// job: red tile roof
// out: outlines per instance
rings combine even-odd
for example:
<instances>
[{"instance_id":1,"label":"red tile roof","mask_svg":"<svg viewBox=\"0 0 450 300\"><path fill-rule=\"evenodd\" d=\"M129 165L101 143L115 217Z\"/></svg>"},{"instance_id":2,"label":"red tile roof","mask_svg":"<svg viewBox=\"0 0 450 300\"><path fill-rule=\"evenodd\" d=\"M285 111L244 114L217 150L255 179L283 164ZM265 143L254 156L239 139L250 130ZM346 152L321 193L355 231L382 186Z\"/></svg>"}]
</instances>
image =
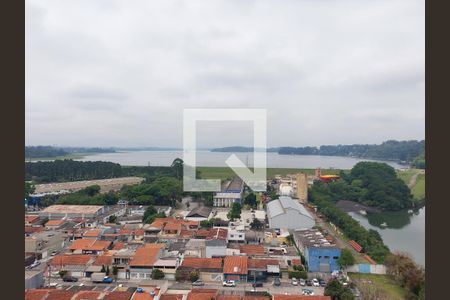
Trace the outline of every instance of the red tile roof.
<instances>
[{"instance_id":1,"label":"red tile roof","mask_svg":"<svg viewBox=\"0 0 450 300\"><path fill-rule=\"evenodd\" d=\"M101 299L100 296L103 292L99 291L79 291L72 300L88 300Z\"/></svg>"},{"instance_id":2,"label":"red tile roof","mask_svg":"<svg viewBox=\"0 0 450 300\"><path fill-rule=\"evenodd\" d=\"M165 294L161 295L159 300L182 300L183 296L182 294Z\"/></svg>"},{"instance_id":3,"label":"red tile roof","mask_svg":"<svg viewBox=\"0 0 450 300\"><path fill-rule=\"evenodd\" d=\"M69 249L72 250L97 251L103 251L107 249L112 243L111 241L90 239L86 239L82 238L84 239L78 239L73 242Z\"/></svg>"},{"instance_id":4,"label":"red tile roof","mask_svg":"<svg viewBox=\"0 0 450 300\"><path fill-rule=\"evenodd\" d=\"M265 255L264 246L260 245L241 245L240 248L240 252L243 253L244 253L250 256L253 255Z\"/></svg>"},{"instance_id":5,"label":"red tile roof","mask_svg":"<svg viewBox=\"0 0 450 300\"><path fill-rule=\"evenodd\" d=\"M74 295L75 295L75 291L66 290L52 289L53 290L49 290L49 296L44 300L71 300Z\"/></svg>"},{"instance_id":6,"label":"red tile roof","mask_svg":"<svg viewBox=\"0 0 450 300\"><path fill-rule=\"evenodd\" d=\"M215 300L241 300L241 296L239 295L220 295L216 296Z\"/></svg>"},{"instance_id":7,"label":"red tile roof","mask_svg":"<svg viewBox=\"0 0 450 300\"><path fill-rule=\"evenodd\" d=\"M197 258L185 257L181 263L181 267L191 268L196 269L221 269L222 267L222 259L220 258Z\"/></svg>"},{"instance_id":8,"label":"red tile roof","mask_svg":"<svg viewBox=\"0 0 450 300\"><path fill-rule=\"evenodd\" d=\"M78 254L72 255L68 255L62 254L64 255L60 255L54 256L50 263L53 266L57 266L78 265L87 265L89 261L94 257L90 255L84 255Z\"/></svg>"},{"instance_id":9,"label":"red tile roof","mask_svg":"<svg viewBox=\"0 0 450 300\"><path fill-rule=\"evenodd\" d=\"M302 265L301 260L302 259L293 259L291 260L292 264L293 265L297 265L298 266Z\"/></svg>"},{"instance_id":10,"label":"red tile roof","mask_svg":"<svg viewBox=\"0 0 450 300\"><path fill-rule=\"evenodd\" d=\"M89 229L91 230L87 230L83 235L85 237L97 237L101 235L102 231L101 229Z\"/></svg>"},{"instance_id":11,"label":"red tile roof","mask_svg":"<svg viewBox=\"0 0 450 300\"><path fill-rule=\"evenodd\" d=\"M24 234L25 233L29 234L34 233L44 231L44 227L39 227L25 226Z\"/></svg>"},{"instance_id":12,"label":"red tile roof","mask_svg":"<svg viewBox=\"0 0 450 300\"><path fill-rule=\"evenodd\" d=\"M228 235L228 229L222 228L211 228L210 230L209 228L208 236L205 238L208 240L217 239L222 240L226 240Z\"/></svg>"},{"instance_id":13,"label":"red tile roof","mask_svg":"<svg viewBox=\"0 0 450 300\"><path fill-rule=\"evenodd\" d=\"M274 294L272 298L272 300L331 300L331 297L329 296L312 296L294 295L275 294Z\"/></svg>"},{"instance_id":14,"label":"red tile roof","mask_svg":"<svg viewBox=\"0 0 450 300\"><path fill-rule=\"evenodd\" d=\"M244 295L243 300L271 300L271 297L261 296L253 295L255 296L251 295L253 296L245 296Z\"/></svg>"},{"instance_id":15,"label":"red tile roof","mask_svg":"<svg viewBox=\"0 0 450 300\"><path fill-rule=\"evenodd\" d=\"M185 300L212 300L217 294L217 290L215 289L192 289L187 295L187 299Z\"/></svg>"},{"instance_id":16,"label":"red tile roof","mask_svg":"<svg viewBox=\"0 0 450 300\"><path fill-rule=\"evenodd\" d=\"M226 256L224 260L224 266L223 273L226 274L244 274L246 275L248 271L248 257L246 256Z\"/></svg>"},{"instance_id":17,"label":"red tile roof","mask_svg":"<svg viewBox=\"0 0 450 300\"><path fill-rule=\"evenodd\" d=\"M63 220L50 220L44 224L46 225L44 226L59 226L65 223L67 221Z\"/></svg>"},{"instance_id":18,"label":"red tile roof","mask_svg":"<svg viewBox=\"0 0 450 300\"><path fill-rule=\"evenodd\" d=\"M112 250L120 250L124 248L125 244L124 242L116 242L113 247Z\"/></svg>"},{"instance_id":19,"label":"red tile roof","mask_svg":"<svg viewBox=\"0 0 450 300\"><path fill-rule=\"evenodd\" d=\"M108 293L104 298L104 300L130 300L132 293L127 291L115 291Z\"/></svg>"},{"instance_id":20,"label":"red tile roof","mask_svg":"<svg viewBox=\"0 0 450 300\"><path fill-rule=\"evenodd\" d=\"M248 262L248 268L253 269L262 269L267 268L267 265L279 265L279 261L276 259L249 259Z\"/></svg>"},{"instance_id":21,"label":"red tile roof","mask_svg":"<svg viewBox=\"0 0 450 300\"><path fill-rule=\"evenodd\" d=\"M163 247L164 249L165 245L163 244L145 244L144 247L137 249L134 255L131 259L129 265L130 266L147 266L152 267L155 262L158 258L158 254Z\"/></svg>"},{"instance_id":22,"label":"red tile roof","mask_svg":"<svg viewBox=\"0 0 450 300\"><path fill-rule=\"evenodd\" d=\"M100 255L102 256L98 256L93 264L93 265L100 266L111 266L112 264L112 255Z\"/></svg>"},{"instance_id":23,"label":"red tile roof","mask_svg":"<svg viewBox=\"0 0 450 300\"><path fill-rule=\"evenodd\" d=\"M39 216L35 215L25 215L25 222L32 223L33 223L39 220Z\"/></svg>"},{"instance_id":24,"label":"red tile roof","mask_svg":"<svg viewBox=\"0 0 450 300\"><path fill-rule=\"evenodd\" d=\"M32 289L30 290L26 290L25 293L25 300L44 300L45 298L48 294L48 290L42 289Z\"/></svg>"}]
</instances>

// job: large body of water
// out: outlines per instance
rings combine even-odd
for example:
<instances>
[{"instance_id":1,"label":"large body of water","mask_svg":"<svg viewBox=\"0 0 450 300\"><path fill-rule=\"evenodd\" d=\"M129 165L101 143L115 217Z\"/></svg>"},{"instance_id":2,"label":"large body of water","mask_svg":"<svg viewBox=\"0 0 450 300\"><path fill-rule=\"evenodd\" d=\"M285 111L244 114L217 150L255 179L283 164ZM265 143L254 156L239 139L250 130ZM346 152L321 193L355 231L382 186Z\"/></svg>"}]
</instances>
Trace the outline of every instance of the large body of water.
<instances>
[{"instance_id":1,"label":"large body of water","mask_svg":"<svg viewBox=\"0 0 450 300\"><path fill-rule=\"evenodd\" d=\"M391 251L399 251L409 253L417 263L425 266L425 207L411 211L406 211L406 210L395 212L367 213L369 214L363 216L363 215L356 213L349 213L353 218L359 221L361 225L368 229L373 229L378 231L382 237L385 244L389 247Z\"/></svg>"},{"instance_id":2,"label":"large body of water","mask_svg":"<svg viewBox=\"0 0 450 300\"><path fill-rule=\"evenodd\" d=\"M267 168L318 168L351 169L357 163L361 161L367 161L367 159L361 159L349 157L325 156L303 155L281 155L277 153L268 152L267 155ZM89 155L77 160L84 161L108 161L127 166L170 166L174 159L183 157L182 151L134 151L130 152L126 152L104 153ZM197 166L216 167L223 167L227 166L225 162L231 153L203 151L198 151L196 159L197 161ZM247 166L252 167L253 157L252 153L235 153ZM397 169L402 168L402 166L394 162L385 162Z\"/></svg>"}]
</instances>

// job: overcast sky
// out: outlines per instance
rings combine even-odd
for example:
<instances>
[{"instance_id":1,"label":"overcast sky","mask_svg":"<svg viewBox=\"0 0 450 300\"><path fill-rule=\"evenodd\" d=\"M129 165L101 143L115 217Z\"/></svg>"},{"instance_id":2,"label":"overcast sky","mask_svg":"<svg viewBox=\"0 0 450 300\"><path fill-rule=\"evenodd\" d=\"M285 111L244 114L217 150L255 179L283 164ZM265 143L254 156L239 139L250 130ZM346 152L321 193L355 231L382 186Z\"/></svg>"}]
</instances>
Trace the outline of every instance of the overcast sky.
<instances>
[{"instance_id":1,"label":"overcast sky","mask_svg":"<svg viewBox=\"0 0 450 300\"><path fill-rule=\"evenodd\" d=\"M410 0L338 0L253 1L249 0L129 1L98 1L26 0L26 145L107 146L182 146L182 117L184 108L266 108L268 117L267 146L297 146L357 143L379 143L388 139L423 139L425 130L424 63L424 1ZM232 124L222 122L201 130L200 147L210 147L253 144L250 123Z\"/></svg>"}]
</instances>

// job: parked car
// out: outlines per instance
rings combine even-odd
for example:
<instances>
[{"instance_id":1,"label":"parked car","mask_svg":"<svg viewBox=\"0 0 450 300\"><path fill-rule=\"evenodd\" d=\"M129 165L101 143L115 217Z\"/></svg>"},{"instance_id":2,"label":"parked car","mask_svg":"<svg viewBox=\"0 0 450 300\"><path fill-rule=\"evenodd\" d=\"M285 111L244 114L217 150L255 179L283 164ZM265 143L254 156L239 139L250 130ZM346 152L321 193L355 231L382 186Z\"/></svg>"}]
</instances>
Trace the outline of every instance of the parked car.
<instances>
[{"instance_id":1,"label":"parked car","mask_svg":"<svg viewBox=\"0 0 450 300\"><path fill-rule=\"evenodd\" d=\"M136 289L137 294L138 293L143 293L143 289L139 287Z\"/></svg>"},{"instance_id":2,"label":"parked car","mask_svg":"<svg viewBox=\"0 0 450 300\"><path fill-rule=\"evenodd\" d=\"M253 283L252 286L253 287L262 287L263 286L263 282L259 281L257 281Z\"/></svg>"},{"instance_id":3,"label":"parked car","mask_svg":"<svg viewBox=\"0 0 450 300\"><path fill-rule=\"evenodd\" d=\"M107 276L104 277L102 282L105 283L112 283L113 281L113 279L111 277Z\"/></svg>"},{"instance_id":4,"label":"parked car","mask_svg":"<svg viewBox=\"0 0 450 300\"><path fill-rule=\"evenodd\" d=\"M223 286L226 287L235 287L236 285L235 281L233 280L227 280L223 282Z\"/></svg>"},{"instance_id":5,"label":"parked car","mask_svg":"<svg viewBox=\"0 0 450 300\"><path fill-rule=\"evenodd\" d=\"M308 279L306 281L306 286L313 286L312 280Z\"/></svg>"},{"instance_id":6,"label":"parked car","mask_svg":"<svg viewBox=\"0 0 450 300\"><path fill-rule=\"evenodd\" d=\"M64 282L77 282L78 280L78 278L71 276L64 276L63 279Z\"/></svg>"},{"instance_id":7,"label":"parked car","mask_svg":"<svg viewBox=\"0 0 450 300\"><path fill-rule=\"evenodd\" d=\"M275 277L274 281L274 285L276 286L280 286L281 285L281 281L280 281L279 277Z\"/></svg>"},{"instance_id":8,"label":"parked car","mask_svg":"<svg viewBox=\"0 0 450 300\"><path fill-rule=\"evenodd\" d=\"M323 287L325 287L327 283L326 282L324 279L319 279L319 285Z\"/></svg>"},{"instance_id":9,"label":"parked car","mask_svg":"<svg viewBox=\"0 0 450 300\"><path fill-rule=\"evenodd\" d=\"M298 282L296 278L292 278L291 281L292 285L297 286L298 284Z\"/></svg>"},{"instance_id":10,"label":"parked car","mask_svg":"<svg viewBox=\"0 0 450 300\"><path fill-rule=\"evenodd\" d=\"M302 289L302 295L312 296L314 295L314 291L309 289Z\"/></svg>"},{"instance_id":11,"label":"parked car","mask_svg":"<svg viewBox=\"0 0 450 300\"><path fill-rule=\"evenodd\" d=\"M300 277L299 282L301 286L305 286L306 284L306 280L301 278Z\"/></svg>"},{"instance_id":12,"label":"parked car","mask_svg":"<svg viewBox=\"0 0 450 300\"><path fill-rule=\"evenodd\" d=\"M194 286L203 286L204 284L205 283L201 280L199 279L195 281L191 284Z\"/></svg>"},{"instance_id":13,"label":"parked car","mask_svg":"<svg viewBox=\"0 0 450 300\"><path fill-rule=\"evenodd\" d=\"M57 251L52 251L51 256L53 256L57 255Z\"/></svg>"},{"instance_id":14,"label":"parked car","mask_svg":"<svg viewBox=\"0 0 450 300\"><path fill-rule=\"evenodd\" d=\"M312 285L316 287L319 287L320 286L319 281L315 278L313 278L312 281Z\"/></svg>"}]
</instances>

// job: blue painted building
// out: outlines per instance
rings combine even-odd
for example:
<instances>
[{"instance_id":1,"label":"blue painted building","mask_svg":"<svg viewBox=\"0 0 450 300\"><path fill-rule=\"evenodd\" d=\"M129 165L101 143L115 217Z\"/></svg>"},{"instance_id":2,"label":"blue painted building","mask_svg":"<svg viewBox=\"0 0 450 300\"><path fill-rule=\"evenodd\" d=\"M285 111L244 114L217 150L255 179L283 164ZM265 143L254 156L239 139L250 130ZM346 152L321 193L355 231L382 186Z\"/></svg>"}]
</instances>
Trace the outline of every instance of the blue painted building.
<instances>
[{"instance_id":1,"label":"blue painted building","mask_svg":"<svg viewBox=\"0 0 450 300\"><path fill-rule=\"evenodd\" d=\"M328 241L318 229L300 229L293 232L294 240L297 246L304 256L310 272L322 272L329 273L340 269L338 262L338 260L341 255L341 249L334 244Z\"/></svg>"},{"instance_id":2,"label":"blue painted building","mask_svg":"<svg viewBox=\"0 0 450 300\"><path fill-rule=\"evenodd\" d=\"M310 246L306 248L304 254L306 261L308 265L308 270L311 272L332 272L340 269L338 262L337 262L341 254L341 249L334 247L320 247Z\"/></svg>"}]
</instances>

